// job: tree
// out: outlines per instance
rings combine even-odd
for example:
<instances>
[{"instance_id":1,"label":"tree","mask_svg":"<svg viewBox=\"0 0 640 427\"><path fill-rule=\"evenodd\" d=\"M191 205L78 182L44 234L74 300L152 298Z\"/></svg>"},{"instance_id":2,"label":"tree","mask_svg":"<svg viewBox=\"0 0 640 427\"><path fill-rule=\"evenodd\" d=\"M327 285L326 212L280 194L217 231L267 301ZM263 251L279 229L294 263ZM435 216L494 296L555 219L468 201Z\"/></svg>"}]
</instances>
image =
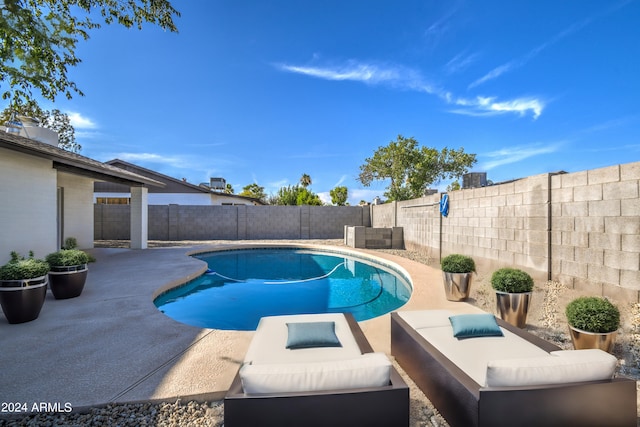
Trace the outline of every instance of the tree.
<instances>
[{"instance_id":1,"label":"tree","mask_svg":"<svg viewBox=\"0 0 640 427\"><path fill-rule=\"evenodd\" d=\"M451 182L447 187L447 192L460 190L462 188L458 180Z\"/></svg>"},{"instance_id":2,"label":"tree","mask_svg":"<svg viewBox=\"0 0 640 427\"><path fill-rule=\"evenodd\" d=\"M225 187L224 192L226 194L234 194L234 190L232 185L228 183L227 183Z\"/></svg>"},{"instance_id":3,"label":"tree","mask_svg":"<svg viewBox=\"0 0 640 427\"><path fill-rule=\"evenodd\" d=\"M253 183L244 187L242 192L238 195L258 199L263 202L266 200L266 195L264 191L264 187L262 187L255 183Z\"/></svg>"},{"instance_id":4,"label":"tree","mask_svg":"<svg viewBox=\"0 0 640 427\"><path fill-rule=\"evenodd\" d=\"M461 177L476 161L476 155L465 153L463 147L458 150L445 148L440 151L434 148L424 147L418 147L418 143L413 137L405 138L400 134L396 141L391 141L388 146L378 148L372 157L365 159L365 163L360 166L360 172L358 179L364 186L368 186L375 180L382 180L389 179L390 183L384 195L390 200L406 200L423 196L426 190L430 185L443 179Z\"/></svg>"},{"instance_id":5,"label":"tree","mask_svg":"<svg viewBox=\"0 0 640 427\"><path fill-rule=\"evenodd\" d=\"M348 198L348 190L346 186L338 186L331 190L330 189L330 194L332 203L338 206L345 206Z\"/></svg>"},{"instance_id":6,"label":"tree","mask_svg":"<svg viewBox=\"0 0 640 427\"><path fill-rule=\"evenodd\" d=\"M319 206L323 205L322 201L317 194L312 192L306 188L299 188L298 190L296 204L299 205L310 205Z\"/></svg>"},{"instance_id":7,"label":"tree","mask_svg":"<svg viewBox=\"0 0 640 427\"><path fill-rule=\"evenodd\" d=\"M34 102L29 102L18 106L14 110L7 108L0 113L0 123L6 123L11 120L15 119L14 114L24 115L38 120L43 127L51 129L58 133L58 147L77 153L81 150L82 146L75 141L75 130L70 122L69 116L56 108L50 111L44 110Z\"/></svg>"},{"instance_id":8,"label":"tree","mask_svg":"<svg viewBox=\"0 0 640 427\"><path fill-rule=\"evenodd\" d=\"M281 187L278 191L274 201L278 205L323 205L318 195L303 187L298 185Z\"/></svg>"},{"instance_id":9,"label":"tree","mask_svg":"<svg viewBox=\"0 0 640 427\"><path fill-rule=\"evenodd\" d=\"M302 175L300 179L300 186L301 184L303 188L307 188L312 182L311 177L307 174L306 173Z\"/></svg>"},{"instance_id":10,"label":"tree","mask_svg":"<svg viewBox=\"0 0 640 427\"><path fill-rule=\"evenodd\" d=\"M100 28L100 24L92 19L100 15L106 25L117 23L128 28L135 26L140 30L144 22L158 25L165 30L177 32L173 19L181 14L166 0L5 0L0 3L0 80L3 86L2 99L9 100L10 106L15 107L34 102L34 91L38 91L43 98L54 102L57 96L62 93L70 100L74 94L82 95L81 91L67 75L68 68L78 65L81 61L75 54L76 46L80 38L88 40L90 30Z\"/></svg>"},{"instance_id":11,"label":"tree","mask_svg":"<svg viewBox=\"0 0 640 427\"><path fill-rule=\"evenodd\" d=\"M276 197L275 204L280 205L297 205L297 196L299 187L297 186L291 186L281 187L278 191Z\"/></svg>"}]
</instances>

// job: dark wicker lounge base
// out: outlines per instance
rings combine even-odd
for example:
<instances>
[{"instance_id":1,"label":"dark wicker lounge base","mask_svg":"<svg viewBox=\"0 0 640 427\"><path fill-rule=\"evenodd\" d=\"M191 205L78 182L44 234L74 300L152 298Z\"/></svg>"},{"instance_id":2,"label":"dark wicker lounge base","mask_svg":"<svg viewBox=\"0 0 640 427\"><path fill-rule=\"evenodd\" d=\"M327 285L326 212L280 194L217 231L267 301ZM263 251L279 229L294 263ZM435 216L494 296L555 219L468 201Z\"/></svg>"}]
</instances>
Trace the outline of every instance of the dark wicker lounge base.
<instances>
[{"instance_id":1,"label":"dark wicker lounge base","mask_svg":"<svg viewBox=\"0 0 640 427\"><path fill-rule=\"evenodd\" d=\"M244 394L239 374L237 374L225 398L224 421L225 427L266 426L330 426L334 427L375 426L409 426L409 388L397 371L392 367L389 386L374 388L349 389L304 393L289 393L249 395ZM345 314L351 330L362 353L374 352L359 326L351 315Z\"/></svg>"},{"instance_id":2,"label":"dark wicker lounge base","mask_svg":"<svg viewBox=\"0 0 640 427\"><path fill-rule=\"evenodd\" d=\"M426 395L451 426L467 427L472 426L536 426L636 426L637 421L636 406L636 382L630 379L618 378L610 380L540 386L487 388L479 385L435 348L396 313L391 314L391 351L400 365ZM497 319L500 325L546 351L560 350L557 346Z\"/></svg>"}]
</instances>

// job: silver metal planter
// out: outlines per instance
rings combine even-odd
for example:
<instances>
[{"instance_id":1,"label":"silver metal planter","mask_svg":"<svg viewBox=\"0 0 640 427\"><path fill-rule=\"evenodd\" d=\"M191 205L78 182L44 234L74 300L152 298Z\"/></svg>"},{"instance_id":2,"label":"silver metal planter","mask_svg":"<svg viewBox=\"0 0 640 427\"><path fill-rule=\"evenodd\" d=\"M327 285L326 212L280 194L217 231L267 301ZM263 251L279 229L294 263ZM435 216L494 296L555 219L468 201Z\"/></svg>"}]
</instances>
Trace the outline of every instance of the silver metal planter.
<instances>
[{"instance_id":1,"label":"silver metal planter","mask_svg":"<svg viewBox=\"0 0 640 427\"><path fill-rule=\"evenodd\" d=\"M569 325L569 330L573 345L575 350L582 349L599 349L611 353L613 349L618 331L615 331L607 333L595 333L582 330Z\"/></svg>"},{"instance_id":2,"label":"silver metal planter","mask_svg":"<svg viewBox=\"0 0 640 427\"><path fill-rule=\"evenodd\" d=\"M452 273L443 271L443 279L446 297L447 300L452 301L461 301L466 300L469 296L472 280L473 273Z\"/></svg>"},{"instance_id":3,"label":"silver metal planter","mask_svg":"<svg viewBox=\"0 0 640 427\"><path fill-rule=\"evenodd\" d=\"M516 293L509 293L496 291L496 309L499 314L501 319L519 328L524 328L526 324L526 320L529 308L532 292Z\"/></svg>"}]
</instances>

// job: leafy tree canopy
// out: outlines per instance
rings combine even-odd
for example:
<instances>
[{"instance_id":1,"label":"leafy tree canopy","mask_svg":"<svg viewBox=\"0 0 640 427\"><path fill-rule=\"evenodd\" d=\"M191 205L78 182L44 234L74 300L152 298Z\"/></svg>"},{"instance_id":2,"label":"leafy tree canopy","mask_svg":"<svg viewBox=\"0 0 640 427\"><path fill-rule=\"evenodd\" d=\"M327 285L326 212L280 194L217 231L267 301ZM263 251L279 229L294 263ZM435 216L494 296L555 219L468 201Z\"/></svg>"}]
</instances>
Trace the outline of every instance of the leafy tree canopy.
<instances>
[{"instance_id":1,"label":"leafy tree canopy","mask_svg":"<svg viewBox=\"0 0 640 427\"><path fill-rule=\"evenodd\" d=\"M323 204L318 195L312 192L308 189L299 185L282 187L278 191L276 196L273 201L276 205L315 205L319 206Z\"/></svg>"},{"instance_id":2,"label":"leafy tree canopy","mask_svg":"<svg viewBox=\"0 0 640 427\"><path fill-rule=\"evenodd\" d=\"M135 27L141 29L144 22L158 25L165 30L177 32L173 19L181 15L167 0L2 0L0 5L0 91L4 100L8 100L10 105L15 106L26 104L34 100L34 90L44 98L53 102L60 93L70 99L75 94L83 95L81 91L67 75L68 68L75 66L82 61L75 54L77 42L81 39L88 39L90 30L101 27L93 18L100 15L105 24L117 23L128 28Z\"/></svg>"},{"instance_id":3,"label":"leafy tree canopy","mask_svg":"<svg viewBox=\"0 0 640 427\"><path fill-rule=\"evenodd\" d=\"M389 200L405 200L422 197L429 186L443 179L458 178L464 174L476 161L476 155L465 153L463 147L457 150L444 147L440 152L434 148L419 146L417 141L412 137L407 139L400 134L396 141L392 141L386 146L377 148L372 157L365 159L365 163L360 166L360 172L358 179L364 186L368 186L375 180L390 179L390 184L384 194Z\"/></svg>"},{"instance_id":4,"label":"leafy tree canopy","mask_svg":"<svg viewBox=\"0 0 640 427\"><path fill-rule=\"evenodd\" d=\"M331 190L330 189L330 193L331 199L333 204L339 206L345 206L348 198L348 190L346 186L338 186Z\"/></svg>"},{"instance_id":5,"label":"leafy tree canopy","mask_svg":"<svg viewBox=\"0 0 640 427\"><path fill-rule=\"evenodd\" d=\"M242 196L255 198L261 200L263 203L267 197L264 191L264 187L260 186L256 183L252 183L244 187L242 192L238 195Z\"/></svg>"},{"instance_id":6,"label":"leafy tree canopy","mask_svg":"<svg viewBox=\"0 0 640 427\"><path fill-rule=\"evenodd\" d=\"M322 206L323 203L317 194L303 187L304 188L300 188L297 194L297 205L307 205Z\"/></svg>"}]
</instances>

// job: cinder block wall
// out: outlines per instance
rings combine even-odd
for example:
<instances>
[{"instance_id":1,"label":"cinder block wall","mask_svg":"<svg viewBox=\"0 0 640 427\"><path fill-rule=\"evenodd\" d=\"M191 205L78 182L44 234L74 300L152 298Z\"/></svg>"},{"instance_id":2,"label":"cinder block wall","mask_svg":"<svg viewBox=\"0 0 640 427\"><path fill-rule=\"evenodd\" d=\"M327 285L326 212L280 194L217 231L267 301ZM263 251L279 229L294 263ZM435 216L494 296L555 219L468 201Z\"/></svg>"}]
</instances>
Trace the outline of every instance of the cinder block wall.
<instances>
[{"instance_id":1,"label":"cinder block wall","mask_svg":"<svg viewBox=\"0 0 640 427\"><path fill-rule=\"evenodd\" d=\"M440 213L439 209L440 195L435 194L430 196L412 200L399 202L396 210L397 214L397 226L403 227L404 240L405 248L420 251L426 250L431 258L438 258L439 254L440 226ZM399 224L407 224L406 228Z\"/></svg>"},{"instance_id":2,"label":"cinder block wall","mask_svg":"<svg viewBox=\"0 0 640 427\"><path fill-rule=\"evenodd\" d=\"M150 240L194 240L279 239L343 239L344 225L370 226L370 212L368 207L355 206L351 207L319 206L195 206L173 205L149 205L149 226L148 235ZM125 240L130 238L130 208L126 205L94 205L94 237L98 240Z\"/></svg>"},{"instance_id":3,"label":"cinder block wall","mask_svg":"<svg viewBox=\"0 0 640 427\"><path fill-rule=\"evenodd\" d=\"M640 285L640 162L603 168L553 177L552 186L552 255L554 276L576 288L595 286L601 290L602 294L636 300Z\"/></svg>"},{"instance_id":4,"label":"cinder block wall","mask_svg":"<svg viewBox=\"0 0 640 427\"><path fill-rule=\"evenodd\" d=\"M513 266L527 270L540 279L550 276L570 287L625 300L639 301L640 280L640 162L566 174L542 174L498 185L475 189L466 189L449 193L450 208L448 217L440 217L438 203L440 194L404 202L372 206L373 227L403 226L405 247L426 251L434 258L451 253L463 253L477 258L494 268L501 266Z\"/></svg>"}]
</instances>

